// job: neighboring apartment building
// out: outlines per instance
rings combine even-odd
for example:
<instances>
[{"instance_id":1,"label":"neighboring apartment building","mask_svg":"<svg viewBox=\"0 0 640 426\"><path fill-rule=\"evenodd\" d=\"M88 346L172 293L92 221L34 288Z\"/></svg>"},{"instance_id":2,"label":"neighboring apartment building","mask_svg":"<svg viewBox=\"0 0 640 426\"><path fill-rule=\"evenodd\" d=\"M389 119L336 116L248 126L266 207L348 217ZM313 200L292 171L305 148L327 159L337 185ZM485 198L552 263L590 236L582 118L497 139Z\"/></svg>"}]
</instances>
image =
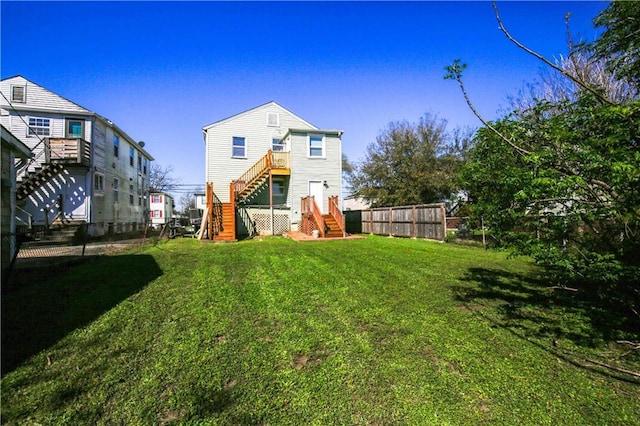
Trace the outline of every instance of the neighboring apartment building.
<instances>
[{"instance_id":1,"label":"neighboring apartment building","mask_svg":"<svg viewBox=\"0 0 640 426\"><path fill-rule=\"evenodd\" d=\"M31 216L35 224L50 224L54 221L89 224L88 233L94 236L112 232L125 232L141 228L148 220L148 194L150 165L154 158L143 148L144 144L135 141L111 121L68 100L20 76L15 76L1 80L1 124L25 144L33 153L32 160L18 170L17 204Z\"/></svg>"},{"instance_id":2,"label":"neighboring apartment building","mask_svg":"<svg viewBox=\"0 0 640 426\"><path fill-rule=\"evenodd\" d=\"M295 231L307 229L304 222L308 216L310 205L302 202L303 197L313 196L316 204L316 214L325 215L341 210L342 156L341 141L342 131L320 129L274 102L265 104L203 127L205 145L206 181L213 184L217 202L224 204L232 203L236 214L233 238L229 235L221 239L235 239L236 235L257 233L278 234L291 230ZM319 232L324 236L326 223ZM232 227L229 220L226 228Z\"/></svg>"},{"instance_id":3,"label":"neighboring apartment building","mask_svg":"<svg viewBox=\"0 0 640 426\"><path fill-rule=\"evenodd\" d=\"M155 227L159 227L171 221L173 217L174 204L174 200L172 196L163 192L151 191L150 194L150 216L151 224Z\"/></svg>"}]
</instances>

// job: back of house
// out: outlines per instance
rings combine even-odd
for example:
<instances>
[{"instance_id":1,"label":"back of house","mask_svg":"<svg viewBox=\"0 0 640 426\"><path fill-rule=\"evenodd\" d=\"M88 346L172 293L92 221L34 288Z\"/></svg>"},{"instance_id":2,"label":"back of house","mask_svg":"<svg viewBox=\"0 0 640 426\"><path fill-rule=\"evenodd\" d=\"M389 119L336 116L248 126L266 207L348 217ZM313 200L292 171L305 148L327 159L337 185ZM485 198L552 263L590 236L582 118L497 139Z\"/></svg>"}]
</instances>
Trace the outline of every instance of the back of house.
<instances>
[{"instance_id":1,"label":"back of house","mask_svg":"<svg viewBox=\"0 0 640 426\"><path fill-rule=\"evenodd\" d=\"M325 214L329 212L329 197L335 197L340 204L342 166L341 131L320 129L275 102L265 104L213 123L203 128L206 151L206 181L212 183L216 198L222 203L235 202L237 217L236 228L239 235L256 233L279 234L291 230L299 230L303 217L302 198L313 195L320 210Z\"/></svg>"}]
</instances>

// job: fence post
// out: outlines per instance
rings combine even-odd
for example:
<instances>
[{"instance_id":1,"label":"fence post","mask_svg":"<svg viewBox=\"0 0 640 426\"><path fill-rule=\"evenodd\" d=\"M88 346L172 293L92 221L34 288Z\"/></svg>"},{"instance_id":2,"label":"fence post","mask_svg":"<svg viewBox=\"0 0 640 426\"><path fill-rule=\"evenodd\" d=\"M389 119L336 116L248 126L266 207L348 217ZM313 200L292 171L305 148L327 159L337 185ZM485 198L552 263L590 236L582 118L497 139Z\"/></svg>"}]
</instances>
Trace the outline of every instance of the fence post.
<instances>
[{"instance_id":1,"label":"fence post","mask_svg":"<svg viewBox=\"0 0 640 426\"><path fill-rule=\"evenodd\" d=\"M417 213L416 206L413 206L412 209L412 236L413 238L417 238L417 216L416 218Z\"/></svg>"},{"instance_id":2,"label":"fence post","mask_svg":"<svg viewBox=\"0 0 640 426\"><path fill-rule=\"evenodd\" d=\"M442 237L442 241L446 241L446 234L447 230L446 223L446 214L445 205L443 204L442 203L440 207L441 215L441 219L443 231Z\"/></svg>"}]
</instances>

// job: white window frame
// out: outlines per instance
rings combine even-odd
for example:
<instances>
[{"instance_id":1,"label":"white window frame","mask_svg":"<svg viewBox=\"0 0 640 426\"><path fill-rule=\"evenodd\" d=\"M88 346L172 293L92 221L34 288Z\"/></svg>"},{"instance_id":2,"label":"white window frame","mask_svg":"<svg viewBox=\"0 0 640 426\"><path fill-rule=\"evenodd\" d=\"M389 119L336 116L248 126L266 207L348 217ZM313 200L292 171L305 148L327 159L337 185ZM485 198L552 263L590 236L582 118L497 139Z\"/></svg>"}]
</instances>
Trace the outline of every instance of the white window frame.
<instances>
[{"instance_id":1,"label":"white window frame","mask_svg":"<svg viewBox=\"0 0 640 426\"><path fill-rule=\"evenodd\" d=\"M309 134L307 140L307 157L311 159L326 159L326 152L325 135L319 134ZM320 137L321 143L321 155L312 155L312 150L311 143L312 139L316 139ZM314 147L316 149L318 148Z\"/></svg>"},{"instance_id":2,"label":"white window frame","mask_svg":"<svg viewBox=\"0 0 640 426\"><path fill-rule=\"evenodd\" d=\"M28 121L28 125L27 136L51 136L51 119L42 117L29 117Z\"/></svg>"},{"instance_id":3,"label":"white window frame","mask_svg":"<svg viewBox=\"0 0 640 426\"><path fill-rule=\"evenodd\" d=\"M232 138L232 158L247 158L247 142L246 137L234 136ZM235 152L236 148L242 148L244 153L242 154L244 155L236 155ZM243 146L237 145L236 144L236 140L240 140L241 138L243 142Z\"/></svg>"},{"instance_id":4,"label":"white window frame","mask_svg":"<svg viewBox=\"0 0 640 426\"><path fill-rule=\"evenodd\" d=\"M286 144L285 140L279 138L273 137L272 140L272 151L275 152L286 152Z\"/></svg>"}]
</instances>

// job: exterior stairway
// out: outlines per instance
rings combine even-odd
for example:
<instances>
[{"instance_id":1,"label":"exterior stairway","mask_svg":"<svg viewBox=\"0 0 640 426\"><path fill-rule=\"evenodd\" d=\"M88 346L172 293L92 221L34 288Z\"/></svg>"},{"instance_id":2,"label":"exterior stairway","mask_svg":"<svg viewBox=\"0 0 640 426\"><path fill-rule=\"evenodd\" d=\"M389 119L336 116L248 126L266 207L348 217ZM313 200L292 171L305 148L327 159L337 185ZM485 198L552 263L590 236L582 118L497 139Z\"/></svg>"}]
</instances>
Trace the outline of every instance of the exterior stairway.
<instances>
[{"instance_id":1,"label":"exterior stairway","mask_svg":"<svg viewBox=\"0 0 640 426\"><path fill-rule=\"evenodd\" d=\"M325 214L321 216L323 216L325 228L325 238L339 238L343 237L343 232L335 218L330 214Z\"/></svg>"},{"instance_id":2,"label":"exterior stairway","mask_svg":"<svg viewBox=\"0 0 640 426\"><path fill-rule=\"evenodd\" d=\"M270 168L265 169L245 186L242 190L236 192L236 198L239 203L246 202L260 187L266 183L269 178Z\"/></svg>"},{"instance_id":3,"label":"exterior stairway","mask_svg":"<svg viewBox=\"0 0 640 426\"><path fill-rule=\"evenodd\" d=\"M64 170L64 165L59 163L45 163L40 166L35 168L34 171L26 172L18 182L16 196L18 200L23 200L33 193L45 183L60 173Z\"/></svg>"},{"instance_id":4,"label":"exterior stairway","mask_svg":"<svg viewBox=\"0 0 640 426\"><path fill-rule=\"evenodd\" d=\"M235 228L235 208L233 203L222 203L222 229L218 231L214 237L214 241L236 241Z\"/></svg>"}]
</instances>

